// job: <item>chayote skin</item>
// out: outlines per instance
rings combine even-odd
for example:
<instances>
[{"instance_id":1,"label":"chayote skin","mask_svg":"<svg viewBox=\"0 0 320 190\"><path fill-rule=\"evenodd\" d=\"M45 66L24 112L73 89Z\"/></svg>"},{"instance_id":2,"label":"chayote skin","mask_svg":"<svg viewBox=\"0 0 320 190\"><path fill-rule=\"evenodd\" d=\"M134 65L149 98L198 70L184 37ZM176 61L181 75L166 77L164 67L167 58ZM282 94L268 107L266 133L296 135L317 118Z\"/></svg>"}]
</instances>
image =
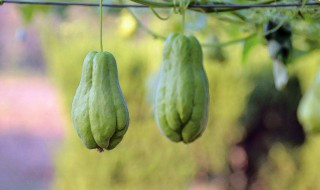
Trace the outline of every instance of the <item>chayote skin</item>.
<instances>
[{"instance_id":1,"label":"chayote skin","mask_svg":"<svg viewBox=\"0 0 320 190\"><path fill-rule=\"evenodd\" d=\"M74 97L72 105L72 112L71 110L73 124L76 131L82 142L87 148L91 149L98 148L98 146L94 139L93 134L92 136L91 126L89 118L89 98L90 90L92 86L92 74L93 58L97 52L92 51L87 54L84 60L83 64L81 80Z\"/></svg>"},{"instance_id":2,"label":"chayote skin","mask_svg":"<svg viewBox=\"0 0 320 190\"><path fill-rule=\"evenodd\" d=\"M72 109L72 119L78 135L85 146L90 149L96 148L100 150L106 149L110 150L116 147L121 141L129 126L129 115L127 107L119 85L116 61L113 55L107 52L97 52L93 51L88 53L84 61L81 80L73 100Z\"/></svg>"},{"instance_id":3,"label":"chayote skin","mask_svg":"<svg viewBox=\"0 0 320 190\"><path fill-rule=\"evenodd\" d=\"M312 133L319 133L320 131L320 68L316 79L313 83L307 90L305 94L303 96L299 104L298 110L297 112L298 118L302 125L303 125L307 132Z\"/></svg>"},{"instance_id":4,"label":"chayote skin","mask_svg":"<svg viewBox=\"0 0 320 190\"><path fill-rule=\"evenodd\" d=\"M176 33L171 33L165 41L162 66L158 85L156 93L155 104L155 115L158 126L163 134L172 141L177 142L182 141L185 143L189 143L200 137L205 128L207 121L209 98L208 82L206 74L203 67L202 49L200 44L194 36L187 36Z\"/></svg>"}]
</instances>

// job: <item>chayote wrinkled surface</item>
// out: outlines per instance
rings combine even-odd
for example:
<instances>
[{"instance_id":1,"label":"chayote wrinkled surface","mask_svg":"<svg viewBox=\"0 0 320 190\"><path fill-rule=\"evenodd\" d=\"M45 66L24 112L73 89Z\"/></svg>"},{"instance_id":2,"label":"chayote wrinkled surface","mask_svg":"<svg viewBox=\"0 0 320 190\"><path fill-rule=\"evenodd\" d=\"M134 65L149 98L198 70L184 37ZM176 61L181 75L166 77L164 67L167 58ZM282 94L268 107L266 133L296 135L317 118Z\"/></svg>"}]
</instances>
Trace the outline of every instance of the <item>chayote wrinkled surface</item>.
<instances>
[{"instance_id":1,"label":"chayote wrinkled surface","mask_svg":"<svg viewBox=\"0 0 320 190\"><path fill-rule=\"evenodd\" d=\"M110 150L116 147L120 143L128 128L129 124L129 115L127 107L119 85L116 61L113 55L108 52L100 52L91 51L87 55L83 63L82 76L72 104L72 117L73 123L78 135L85 146L90 149L96 148L100 150L105 149Z\"/></svg>"},{"instance_id":2,"label":"chayote wrinkled surface","mask_svg":"<svg viewBox=\"0 0 320 190\"><path fill-rule=\"evenodd\" d=\"M163 134L172 141L177 142L182 141L185 143L189 143L200 137L205 128L207 121L209 99L208 80L203 65L202 51L201 46L197 39L193 36L187 36L177 33L173 33L168 36L165 42L163 54L163 59L159 81L157 88L155 102L155 115L157 124Z\"/></svg>"}]
</instances>

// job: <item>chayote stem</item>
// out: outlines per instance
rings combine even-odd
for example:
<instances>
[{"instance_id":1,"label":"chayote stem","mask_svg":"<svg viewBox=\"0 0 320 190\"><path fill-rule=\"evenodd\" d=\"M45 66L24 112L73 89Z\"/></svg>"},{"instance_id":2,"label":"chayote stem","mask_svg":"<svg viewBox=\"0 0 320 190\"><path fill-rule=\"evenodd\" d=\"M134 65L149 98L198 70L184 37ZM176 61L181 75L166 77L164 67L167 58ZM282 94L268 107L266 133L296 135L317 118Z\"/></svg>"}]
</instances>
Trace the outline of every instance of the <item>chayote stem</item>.
<instances>
[{"instance_id":1,"label":"chayote stem","mask_svg":"<svg viewBox=\"0 0 320 190\"><path fill-rule=\"evenodd\" d=\"M182 34L184 34L185 28L185 13L189 6L190 2L190 0L180 0L180 3L179 12L182 16Z\"/></svg>"},{"instance_id":2,"label":"chayote stem","mask_svg":"<svg viewBox=\"0 0 320 190\"><path fill-rule=\"evenodd\" d=\"M102 4L103 0L100 0L100 48L101 52L103 52L103 48L102 35Z\"/></svg>"}]
</instances>

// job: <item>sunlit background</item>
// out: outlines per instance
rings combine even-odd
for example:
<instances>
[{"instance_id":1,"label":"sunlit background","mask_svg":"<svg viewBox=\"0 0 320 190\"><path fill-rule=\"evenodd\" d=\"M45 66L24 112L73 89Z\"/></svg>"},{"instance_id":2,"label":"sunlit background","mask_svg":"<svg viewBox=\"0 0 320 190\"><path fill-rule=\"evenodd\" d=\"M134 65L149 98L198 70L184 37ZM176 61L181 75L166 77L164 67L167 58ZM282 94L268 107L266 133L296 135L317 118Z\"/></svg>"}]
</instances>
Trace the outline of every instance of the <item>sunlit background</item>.
<instances>
[{"instance_id":1,"label":"sunlit background","mask_svg":"<svg viewBox=\"0 0 320 190\"><path fill-rule=\"evenodd\" d=\"M306 134L296 119L296 108L302 95L316 76L320 58L318 49L296 59L289 65L289 72L292 77L286 90L279 92L274 87L272 72L272 62L264 41L250 50L243 61L243 43L239 42L221 48L209 45L215 41L226 42L250 35L250 31L243 30L236 25L198 13L187 12L185 30L186 34L194 34L203 45L204 65L209 79L210 95L209 115L207 128L201 138L188 145L171 142L160 133L153 116L153 99L162 57L163 40L161 36L166 36L172 32L181 30L181 17L173 14L168 21L162 21L155 17L149 9L104 9L103 40L104 49L114 54L118 64L119 80L130 114L130 126L123 140L114 150L101 153L95 150L88 150L81 143L72 125L70 112L72 100L80 79L83 59L90 50L99 50L99 20L98 9L93 7L73 7L63 8L34 6L30 5L20 6L4 4L0 8L0 190L75 190L132 189L173 190L177 189L206 190L245 189L249 187L256 190L311 189L319 189L320 171L320 138L315 134ZM297 37L294 46L304 48L305 44ZM130 11L141 21L136 22ZM160 14L167 15L170 11L162 11ZM160 36L148 33L148 29Z\"/></svg>"}]
</instances>

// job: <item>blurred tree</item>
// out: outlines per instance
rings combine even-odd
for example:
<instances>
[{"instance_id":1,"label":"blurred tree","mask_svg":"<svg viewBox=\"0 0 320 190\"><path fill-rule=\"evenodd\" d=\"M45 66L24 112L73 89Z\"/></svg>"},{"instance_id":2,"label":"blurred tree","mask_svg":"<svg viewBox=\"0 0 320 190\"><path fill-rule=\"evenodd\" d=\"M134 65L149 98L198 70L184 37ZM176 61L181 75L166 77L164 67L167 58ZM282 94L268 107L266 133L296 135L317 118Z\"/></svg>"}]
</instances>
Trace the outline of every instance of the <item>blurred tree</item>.
<instances>
[{"instance_id":1,"label":"blurred tree","mask_svg":"<svg viewBox=\"0 0 320 190\"><path fill-rule=\"evenodd\" d=\"M268 69L264 69L253 77L254 88L250 94L241 121L245 128L244 136L234 147L232 156L238 156L239 162L231 162L230 165L232 172L242 171L245 175L246 186L250 187L256 182L260 180L258 174L263 164L267 161L269 151L276 143L282 143L290 147L300 146L306 141L306 135L302 127L298 121L296 112L300 100L302 96L299 81L296 76L292 76L289 81L287 88L281 91L276 90L272 82L272 76Z\"/></svg>"}]
</instances>

